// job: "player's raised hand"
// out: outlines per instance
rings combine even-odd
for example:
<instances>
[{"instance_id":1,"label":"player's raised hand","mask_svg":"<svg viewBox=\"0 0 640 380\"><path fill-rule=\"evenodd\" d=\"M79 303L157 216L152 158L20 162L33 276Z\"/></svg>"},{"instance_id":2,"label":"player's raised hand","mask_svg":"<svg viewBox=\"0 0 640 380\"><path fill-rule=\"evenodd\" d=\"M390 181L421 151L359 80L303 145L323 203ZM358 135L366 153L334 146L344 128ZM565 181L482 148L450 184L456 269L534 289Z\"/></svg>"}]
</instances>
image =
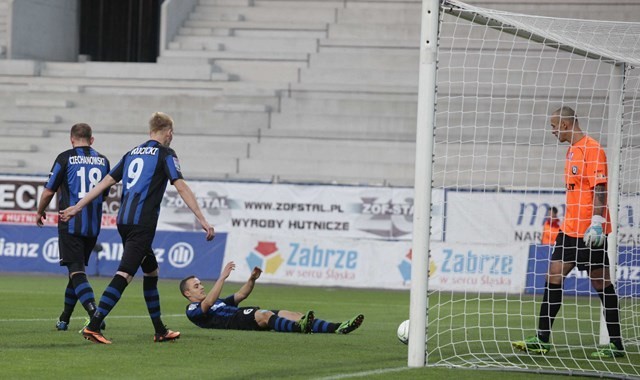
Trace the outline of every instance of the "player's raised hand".
<instances>
[{"instance_id":1,"label":"player's raised hand","mask_svg":"<svg viewBox=\"0 0 640 380\"><path fill-rule=\"evenodd\" d=\"M37 214L36 224L38 227L42 227L44 224L43 220L46 220L46 212L41 213L43 214Z\"/></svg>"},{"instance_id":2,"label":"player's raised hand","mask_svg":"<svg viewBox=\"0 0 640 380\"><path fill-rule=\"evenodd\" d=\"M223 269L222 273L221 274L221 278L222 278L226 279L235 268L235 262L231 261L232 262L227 263Z\"/></svg>"},{"instance_id":3,"label":"player's raised hand","mask_svg":"<svg viewBox=\"0 0 640 380\"><path fill-rule=\"evenodd\" d=\"M254 267L251 273L250 278L252 280L257 280L260 276L262 272L262 270L258 267Z\"/></svg>"},{"instance_id":4,"label":"player's raised hand","mask_svg":"<svg viewBox=\"0 0 640 380\"><path fill-rule=\"evenodd\" d=\"M60 218L63 222L67 222L68 221L73 217L78 214L81 210L75 206L71 206L59 212Z\"/></svg>"}]
</instances>

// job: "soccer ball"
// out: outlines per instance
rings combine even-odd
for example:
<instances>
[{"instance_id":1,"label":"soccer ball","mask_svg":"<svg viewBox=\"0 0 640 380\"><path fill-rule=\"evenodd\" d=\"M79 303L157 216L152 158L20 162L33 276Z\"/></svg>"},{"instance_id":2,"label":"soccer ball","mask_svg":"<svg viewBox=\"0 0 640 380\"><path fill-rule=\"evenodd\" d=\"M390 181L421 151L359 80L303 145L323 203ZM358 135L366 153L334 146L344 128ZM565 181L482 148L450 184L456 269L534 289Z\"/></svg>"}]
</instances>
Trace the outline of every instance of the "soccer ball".
<instances>
[{"instance_id":1,"label":"soccer ball","mask_svg":"<svg viewBox=\"0 0 640 380\"><path fill-rule=\"evenodd\" d=\"M397 330L397 336L400 342L405 343L403 344L408 344L409 336L409 327L410 321L408 320L404 320L399 326Z\"/></svg>"}]
</instances>

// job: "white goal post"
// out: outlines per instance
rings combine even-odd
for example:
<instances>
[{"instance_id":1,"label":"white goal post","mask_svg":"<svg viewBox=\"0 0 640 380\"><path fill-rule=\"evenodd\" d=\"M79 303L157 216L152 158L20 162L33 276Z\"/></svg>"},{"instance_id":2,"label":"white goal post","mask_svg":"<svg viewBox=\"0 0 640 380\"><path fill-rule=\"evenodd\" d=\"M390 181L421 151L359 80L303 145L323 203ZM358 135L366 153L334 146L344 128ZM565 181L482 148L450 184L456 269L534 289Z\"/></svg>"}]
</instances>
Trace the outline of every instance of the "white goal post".
<instances>
[{"instance_id":1,"label":"white goal post","mask_svg":"<svg viewBox=\"0 0 640 380\"><path fill-rule=\"evenodd\" d=\"M527 15L487 9L452 0L423 0L416 146L415 199L408 366L446 366L574 374L627 378L640 376L640 110L640 23L583 20ZM626 357L611 359L592 358L590 353L608 341L599 295L591 289L587 273L574 270L565 279L562 306L554 322L551 335L552 350L546 355L536 356L514 350L510 342L535 335L546 270L552 248L540 244L539 237L546 212L555 207L564 213L564 168L568 146L551 134L549 115L563 105L574 109L583 132L599 141L608 156L608 202L613 228L608 243L612 277L619 300L621 333L626 349ZM444 191L442 238L429 235L432 191ZM435 270L428 279L430 259Z\"/></svg>"}]
</instances>

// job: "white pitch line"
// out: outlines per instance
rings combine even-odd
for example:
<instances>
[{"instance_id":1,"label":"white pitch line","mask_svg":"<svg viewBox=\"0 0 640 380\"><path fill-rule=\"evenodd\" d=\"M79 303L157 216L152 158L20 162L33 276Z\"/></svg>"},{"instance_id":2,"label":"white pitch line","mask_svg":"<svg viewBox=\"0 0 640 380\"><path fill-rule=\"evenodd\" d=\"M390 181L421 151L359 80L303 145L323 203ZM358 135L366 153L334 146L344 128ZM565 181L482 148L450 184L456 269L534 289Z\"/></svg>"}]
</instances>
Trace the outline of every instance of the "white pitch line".
<instances>
[{"instance_id":1,"label":"white pitch line","mask_svg":"<svg viewBox=\"0 0 640 380\"><path fill-rule=\"evenodd\" d=\"M408 370L413 368L407 367L397 367L393 368L390 368L374 370L365 371L352 373L340 374L327 377L318 378L318 380L334 380L350 378L357 377L364 377L372 375L379 375L394 372L398 372Z\"/></svg>"},{"instance_id":2,"label":"white pitch line","mask_svg":"<svg viewBox=\"0 0 640 380\"><path fill-rule=\"evenodd\" d=\"M52 318L35 318L33 319L0 319L0 323L7 322L30 322L51 321L55 321L58 319ZM115 315L113 316L108 316L107 319L132 319L145 318L149 318L149 315L124 316L122 315ZM163 314L162 316L163 318L168 317L170 318L175 317L181 317L185 314ZM80 320L86 317L72 317L71 319Z\"/></svg>"}]
</instances>

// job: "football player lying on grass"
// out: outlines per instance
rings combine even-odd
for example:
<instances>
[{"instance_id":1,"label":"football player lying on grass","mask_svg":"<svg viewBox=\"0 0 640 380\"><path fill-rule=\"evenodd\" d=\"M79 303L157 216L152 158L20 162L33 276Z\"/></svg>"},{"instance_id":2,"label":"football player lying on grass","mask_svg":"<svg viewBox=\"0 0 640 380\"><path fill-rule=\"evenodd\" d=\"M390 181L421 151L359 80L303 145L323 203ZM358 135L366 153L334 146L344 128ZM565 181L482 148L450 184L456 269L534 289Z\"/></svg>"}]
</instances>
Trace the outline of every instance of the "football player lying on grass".
<instances>
[{"instance_id":1,"label":"football player lying on grass","mask_svg":"<svg viewBox=\"0 0 640 380\"><path fill-rule=\"evenodd\" d=\"M235 268L235 262L228 262L211 291L207 294L200 280L194 276L190 276L180 281L180 291L190 302L186 309L187 318L196 325L203 328L242 330L273 330L278 332L325 333L348 334L361 326L365 315L359 314L351 319L341 323L334 323L315 318L314 311L307 311L305 314L286 310L266 310L257 306L239 307L240 303L250 295L255 285L255 281L260 277L262 271L259 267L254 268L247 282L235 293L225 298L219 298L225 281Z\"/></svg>"}]
</instances>

